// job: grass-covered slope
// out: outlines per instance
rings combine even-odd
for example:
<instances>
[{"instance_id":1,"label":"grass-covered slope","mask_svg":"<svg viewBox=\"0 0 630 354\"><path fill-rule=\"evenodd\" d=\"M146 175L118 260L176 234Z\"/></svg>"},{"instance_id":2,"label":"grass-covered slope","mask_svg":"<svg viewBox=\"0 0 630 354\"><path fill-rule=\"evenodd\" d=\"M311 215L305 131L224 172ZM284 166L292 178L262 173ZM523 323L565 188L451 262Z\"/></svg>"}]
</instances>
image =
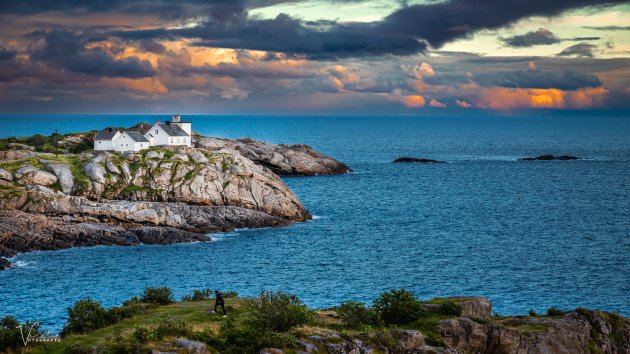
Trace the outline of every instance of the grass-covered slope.
<instances>
[{"instance_id":1,"label":"grass-covered slope","mask_svg":"<svg viewBox=\"0 0 630 354\"><path fill-rule=\"evenodd\" d=\"M309 311L296 296L282 293L262 292L260 298L250 299L226 296L227 319L211 312L214 305L210 290L198 291L179 302L174 302L169 288L148 288L140 297L129 300L123 306L106 310L93 300L82 300L68 310L69 319L62 333L63 339L57 343L2 346L1 339L17 335L0 325L0 351L35 353L145 353L152 352L187 353L292 353L303 352L328 353L627 353L630 348L630 321L625 317L610 313L579 308L573 311L562 311L552 308L545 315L509 316L491 315L491 304L483 298L458 297L421 301L405 290L395 290L384 293L370 305L350 301L330 309Z\"/></svg>"}]
</instances>

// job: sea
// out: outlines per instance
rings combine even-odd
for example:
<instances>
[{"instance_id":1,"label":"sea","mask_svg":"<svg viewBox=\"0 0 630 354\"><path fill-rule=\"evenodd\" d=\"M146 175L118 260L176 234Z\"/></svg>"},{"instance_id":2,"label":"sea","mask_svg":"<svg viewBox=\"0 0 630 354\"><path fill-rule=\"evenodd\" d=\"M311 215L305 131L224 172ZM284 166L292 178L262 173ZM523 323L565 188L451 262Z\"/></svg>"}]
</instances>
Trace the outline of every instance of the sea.
<instances>
[{"instance_id":1,"label":"sea","mask_svg":"<svg viewBox=\"0 0 630 354\"><path fill-rule=\"evenodd\" d=\"M39 320L47 330L58 332L66 320L66 309L79 299L93 298L107 307L118 306L147 287L169 286L177 298L201 288L237 291L242 296L255 297L262 289L294 293L312 308L326 308L350 299L369 303L383 292L397 287L412 290L421 299L463 295L488 297L492 302L494 313L503 315L522 314L532 309L540 313L553 306L566 311L580 306L630 315L630 117L539 114L418 117L310 116L183 116L193 121L193 129L205 135L229 138L249 137L274 143L307 144L347 164L354 172L338 176L282 177L314 216L313 220L279 228L249 229L209 235L213 242L175 245L103 246L21 254L11 259L16 268L0 272L0 316L11 315L21 320ZM0 116L0 137L87 131L110 126L131 126L140 121L155 122L168 116L35 115L17 116ZM519 158L545 154L574 155L585 159L576 161L519 161ZM395 164L391 161L404 156L445 160L446 164Z\"/></svg>"}]
</instances>

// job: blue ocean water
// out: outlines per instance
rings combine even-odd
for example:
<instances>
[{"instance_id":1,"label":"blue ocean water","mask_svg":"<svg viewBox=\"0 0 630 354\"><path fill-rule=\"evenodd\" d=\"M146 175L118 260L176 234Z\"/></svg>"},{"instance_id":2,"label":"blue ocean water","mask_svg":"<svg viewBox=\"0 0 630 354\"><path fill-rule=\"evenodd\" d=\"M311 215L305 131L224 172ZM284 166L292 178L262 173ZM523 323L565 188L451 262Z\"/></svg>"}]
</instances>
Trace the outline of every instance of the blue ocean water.
<instances>
[{"instance_id":1,"label":"blue ocean water","mask_svg":"<svg viewBox=\"0 0 630 354\"><path fill-rule=\"evenodd\" d=\"M567 309L582 306L630 314L630 119L618 117L525 116L427 117L255 117L193 116L193 129L208 135L233 138L246 136L278 143L305 143L348 164L355 172L346 175L284 178L316 219L276 229L245 230L212 236L216 242L167 246L99 247L21 254L12 260L18 267L0 273L0 316L11 314L23 320L37 319L54 332L65 322L65 308L81 298L92 297L107 306L117 305L149 286L170 286L178 297L196 288L233 289L245 296L255 296L262 288L295 293L311 307L326 307L351 299L369 302L384 290L401 287L411 289L421 298L457 295L489 296L498 314L526 313L530 308L540 312L551 306ZM129 126L140 120L154 121L157 117L83 116L2 116L2 136L98 129L106 125ZM589 158L581 161L521 162L517 158L543 154L568 154ZM447 160L447 164L391 164L392 160L403 155Z\"/></svg>"}]
</instances>

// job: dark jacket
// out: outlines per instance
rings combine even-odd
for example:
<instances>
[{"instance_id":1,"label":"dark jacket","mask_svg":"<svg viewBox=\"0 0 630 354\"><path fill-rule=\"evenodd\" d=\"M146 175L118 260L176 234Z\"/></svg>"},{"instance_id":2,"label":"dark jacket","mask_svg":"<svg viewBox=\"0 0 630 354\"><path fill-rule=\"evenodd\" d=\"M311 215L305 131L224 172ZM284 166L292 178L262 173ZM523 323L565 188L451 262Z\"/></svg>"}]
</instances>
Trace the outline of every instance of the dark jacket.
<instances>
[{"instance_id":1,"label":"dark jacket","mask_svg":"<svg viewBox=\"0 0 630 354\"><path fill-rule=\"evenodd\" d=\"M216 296L216 304L222 305L223 303L224 305L224 300L222 295L221 293L217 293Z\"/></svg>"}]
</instances>

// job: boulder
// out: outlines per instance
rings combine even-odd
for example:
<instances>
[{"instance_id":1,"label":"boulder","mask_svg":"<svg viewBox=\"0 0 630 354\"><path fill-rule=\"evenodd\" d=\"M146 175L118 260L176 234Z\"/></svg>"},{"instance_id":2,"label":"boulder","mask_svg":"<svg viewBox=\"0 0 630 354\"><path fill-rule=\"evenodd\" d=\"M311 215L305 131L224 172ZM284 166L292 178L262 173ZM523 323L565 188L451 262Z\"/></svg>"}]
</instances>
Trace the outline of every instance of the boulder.
<instances>
[{"instance_id":1,"label":"boulder","mask_svg":"<svg viewBox=\"0 0 630 354\"><path fill-rule=\"evenodd\" d=\"M48 164L47 167L48 170L56 175L58 179L62 192L66 194L70 194L73 192L75 183L74 177L68 165L64 164Z\"/></svg>"},{"instance_id":2,"label":"boulder","mask_svg":"<svg viewBox=\"0 0 630 354\"><path fill-rule=\"evenodd\" d=\"M146 159L163 159L164 157L164 152L160 151L156 151L154 150L146 153L145 156Z\"/></svg>"},{"instance_id":3,"label":"boulder","mask_svg":"<svg viewBox=\"0 0 630 354\"><path fill-rule=\"evenodd\" d=\"M178 339L172 344L176 347L185 349L187 353L196 354L210 354L205 343L189 340L182 339Z\"/></svg>"},{"instance_id":4,"label":"boulder","mask_svg":"<svg viewBox=\"0 0 630 354\"><path fill-rule=\"evenodd\" d=\"M403 157L402 157L393 161L393 163L445 163L445 161L436 160L423 158Z\"/></svg>"},{"instance_id":5,"label":"boulder","mask_svg":"<svg viewBox=\"0 0 630 354\"><path fill-rule=\"evenodd\" d=\"M182 161L187 162L189 161L189 157L186 154L180 153L176 154L174 154L171 158L171 160Z\"/></svg>"},{"instance_id":6,"label":"boulder","mask_svg":"<svg viewBox=\"0 0 630 354\"><path fill-rule=\"evenodd\" d=\"M581 158L573 156L567 155L558 156L550 155L540 155L542 156L532 157L527 157L519 159L519 160L524 161L553 161L555 160L562 161L581 160Z\"/></svg>"},{"instance_id":7,"label":"boulder","mask_svg":"<svg viewBox=\"0 0 630 354\"><path fill-rule=\"evenodd\" d=\"M195 162L200 163L207 163L208 161L208 159L204 154L197 150L195 150L190 153L190 155L191 159Z\"/></svg>"},{"instance_id":8,"label":"boulder","mask_svg":"<svg viewBox=\"0 0 630 354\"><path fill-rule=\"evenodd\" d=\"M106 164L107 170L112 173L119 175L121 174L120 168L114 164L111 160L108 160Z\"/></svg>"},{"instance_id":9,"label":"boulder","mask_svg":"<svg viewBox=\"0 0 630 354\"><path fill-rule=\"evenodd\" d=\"M0 270L4 270L9 268L11 267L11 263L7 260L3 258L0 257Z\"/></svg>"},{"instance_id":10,"label":"boulder","mask_svg":"<svg viewBox=\"0 0 630 354\"><path fill-rule=\"evenodd\" d=\"M24 144L18 143L10 143L7 145L9 149L18 150L35 151L35 147L33 146L29 146Z\"/></svg>"},{"instance_id":11,"label":"boulder","mask_svg":"<svg viewBox=\"0 0 630 354\"><path fill-rule=\"evenodd\" d=\"M84 171L89 178L99 183L105 183L105 174L107 173L105 169L100 163L93 161L85 165L84 170Z\"/></svg>"},{"instance_id":12,"label":"boulder","mask_svg":"<svg viewBox=\"0 0 630 354\"><path fill-rule=\"evenodd\" d=\"M24 150L9 150L5 151L0 151L0 160L17 160L37 156L37 153L32 151Z\"/></svg>"},{"instance_id":13,"label":"boulder","mask_svg":"<svg viewBox=\"0 0 630 354\"><path fill-rule=\"evenodd\" d=\"M0 179L11 182L12 180L13 182L13 175L9 172L5 170L0 168Z\"/></svg>"},{"instance_id":14,"label":"boulder","mask_svg":"<svg viewBox=\"0 0 630 354\"><path fill-rule=\"evenodd\" d=\"M49 186L57 182L57 177L51 173L43 171L37 168L29 166L20 168L16 171L15 176L20 184L37 185L45 186Z\"/></svg>"}]
</instances>

